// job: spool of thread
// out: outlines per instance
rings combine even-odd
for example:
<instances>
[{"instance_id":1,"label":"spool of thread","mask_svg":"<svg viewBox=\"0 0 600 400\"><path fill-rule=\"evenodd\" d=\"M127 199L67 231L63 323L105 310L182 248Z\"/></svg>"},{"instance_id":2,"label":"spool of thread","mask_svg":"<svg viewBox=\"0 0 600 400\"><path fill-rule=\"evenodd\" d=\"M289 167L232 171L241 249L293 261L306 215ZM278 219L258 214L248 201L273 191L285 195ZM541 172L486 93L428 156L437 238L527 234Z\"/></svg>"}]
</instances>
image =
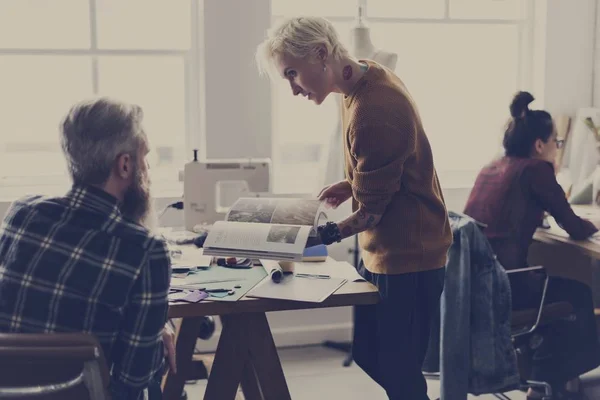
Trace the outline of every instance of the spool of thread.
<instances>
[{"instance_id":1,"label":"spool of thread","mask_svg":"<svg viewBox=\"0 0 600 400\"><path fill-rule=\"evenodd\" d=\"M271 265L269 265L270 270L269 273L273 282L280 283L283 279L285 274L289 274L293 273L294 269L294 263L290 261L278 261L280 262L275 262Z\"/></svg>"},{"instance_id":2,"label":"spool of thread","mask_svg":"<svg viewBox=\"0 0 600 400\"><path fill-rule=\"evenodd\" d=\"M283 278L283 273L282 269L278 266L276 267L275 267L270 271L270 275L273 282L278 283L280 283Z\"/></svg>"},{"instance_id":3,"label":"spool of thread","mask_svg":"<svg viewBox=\"0 0 600 400\"><path fill-rule=\"evenodd\" d=\"M293 273L294 271L294 262L292 261L279 261L279 264L284 274L285 273Z\"/></svg>"}]
</instances>

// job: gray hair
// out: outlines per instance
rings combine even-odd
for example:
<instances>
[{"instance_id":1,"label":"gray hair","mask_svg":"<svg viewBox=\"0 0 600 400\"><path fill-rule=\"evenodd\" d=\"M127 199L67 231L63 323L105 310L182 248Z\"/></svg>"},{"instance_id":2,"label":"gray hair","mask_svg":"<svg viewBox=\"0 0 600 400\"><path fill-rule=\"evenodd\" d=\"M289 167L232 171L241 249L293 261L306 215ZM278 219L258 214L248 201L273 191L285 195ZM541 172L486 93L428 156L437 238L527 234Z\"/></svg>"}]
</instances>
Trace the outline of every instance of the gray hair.
<instances>
[{"instance_id":1,"label":"gray hair","mask_svg":"<svg viewBox=\"0 0 600 400\"><path fill-rule=\"evenodd\" d=\"M97 185L104 184L109 177L116 160L121 154L130 154L135 160L140 146L145 137L141 124L143 113L141 107L103 97L81 102L73 106L60 125L61 137L61 146L66 157L68 169L75 184L86 184Z\"/></svg>"}]
</instances>

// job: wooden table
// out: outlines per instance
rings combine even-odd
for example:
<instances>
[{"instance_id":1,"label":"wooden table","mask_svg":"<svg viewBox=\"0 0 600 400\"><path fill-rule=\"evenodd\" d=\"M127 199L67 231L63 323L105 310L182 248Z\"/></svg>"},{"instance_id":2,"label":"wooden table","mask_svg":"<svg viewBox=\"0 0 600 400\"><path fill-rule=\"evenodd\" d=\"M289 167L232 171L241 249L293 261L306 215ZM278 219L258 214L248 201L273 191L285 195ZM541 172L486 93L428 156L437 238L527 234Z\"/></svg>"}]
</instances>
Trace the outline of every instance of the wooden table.
<instances>
[{"instance_id":1,"label":"wooden table","mask_svg":"<svg viewBox=\"0 0 600 400\"><path fill-rule=\"evenodd\" d=\"M552 234L552 232L546 229L539 228L534 235L535 242L531 245L529 252L529 261L530 265L541 265L545 266L550 274L578 280L598 289L600 289L594 282L593 265L595 261L600 260L600 243L593 242L588 240L576 241L564 236ZM585 218L600 219L600 207L576 205L572 207L577 214Z\"/></svg>"},{"instance_id":2,"label":"wooden table","mask_svg":"<svg viewBox=\"0 0 600 400\"><path fill-rule=\"evenodd\" d=\"M596 260L600 260L600 244L587 240L577 241L558 235L554 235L546 229L539 228L534 235L534 239L539 242L557 245L566 245L575 249ZM600 207L581 205L576 205L572 207L577 214L583 217L595 217L600 220Z\"/></svg>"},{"instance_id":3,"label":"wooden table","mask_svg":"<svg viewBox=\"0 0 600 400\"><path fill-rule=\"evenodd\" d=\"M379 301L379 294L374 286L366 282L348 282L322 303L312 303L266 299L243 298L236 302L205 301L194 304L171 304L169 310L169 318L182 318L176 342L178 374L168 374L163 383L163 392L166 400L179 400L185 383L186 373L192 368L192 358L201 322L201 317L212 315L221 317L223 326L204 398L208 400L233 400L241 383L246 400L285 400L291 398L267 319L265 312L373 304Z\"/></svg>"},{"instance_id":4,"label":"wooden table","mask_svg":"<svg viewBox=\"0 0 600 400\"><path fill-rule=\"evenodd\" d=\"M562 235L555 235L545 229L539 228L534 235L535 242L529 247L529 265L543 265L551 275L574 279L590 286L594 295L595 312L597 319L599 333L600 331L600 270L599 266L600 256L600 244L589 240L576 241ZM600 207L573 205L574 212L583 217L597 220L600 219Z\"/></svg>"}]
</instances>

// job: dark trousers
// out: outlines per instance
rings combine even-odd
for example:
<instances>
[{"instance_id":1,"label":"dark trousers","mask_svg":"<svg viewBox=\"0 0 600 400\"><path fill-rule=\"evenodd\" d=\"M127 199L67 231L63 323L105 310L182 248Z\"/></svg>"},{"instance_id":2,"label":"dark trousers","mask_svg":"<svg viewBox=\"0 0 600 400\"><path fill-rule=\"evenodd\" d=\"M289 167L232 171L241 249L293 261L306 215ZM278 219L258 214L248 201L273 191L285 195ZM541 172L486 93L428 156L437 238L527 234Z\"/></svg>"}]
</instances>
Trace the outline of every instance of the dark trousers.
<instances>
[{"instance_id":1,"label":"dark trousers","mask_svg":"<svg viewBox=\"0 0 600 400\"><path fill-rule=\"evenodd\" d=\"M161 380L156 379L152 381L148 387L148 400L161 400L163 399L161 386L162 378Z\"/></svg>"},{"instance_id":2,"label":"dark trousers","mask_svg":"<svg viewBox=\"0 0 600 400\"><path fill-rule=\"evenodd\" d=\"M547 326L542 327L539 332L543 339L541 346L534 351L532 363L532 379L547 382L558 388L563 387L566 382L579 376L597 367L600 363L600 346L594 312L592 293L590 287L578 281L555 277L550 277L547 293L546 303L560 302L567 301L574 307L575 321L559 321ZM542 277L530 276L526 282L511 282L512 286L514 309L531 308L538 308L541 295Z\"/></svg>"},{"instance_id":3,"label":"dark trousers","mask_svg":"<svg viewBox=\"0 0 600 400\"><path fill-rule=\"evenodd\" d=\"M110 389L112 400L142 400L145 398L144 394L144 390L136 389L123 385L115 380L111 380ZM161 371L155 375L147 387L147 400L163 400L161 385L163 375Z\"/></svg>"},{"instance_id":4,"label":"dark trousers","mask_svg":"<svg viewBox=\"0 0 600 400\"><path fill-rule=\"evenodd\" d=\"M429 271L396 275L388 275L369 273L361 262L359 273L378 288L381 298L379 304L355 306L354 314L353 359L376 382L384 388L390 400L428 400L426 382L421 370L427 349L432 318L438 308L444 282L445 268Z\"/></svg>"}]
</instances>

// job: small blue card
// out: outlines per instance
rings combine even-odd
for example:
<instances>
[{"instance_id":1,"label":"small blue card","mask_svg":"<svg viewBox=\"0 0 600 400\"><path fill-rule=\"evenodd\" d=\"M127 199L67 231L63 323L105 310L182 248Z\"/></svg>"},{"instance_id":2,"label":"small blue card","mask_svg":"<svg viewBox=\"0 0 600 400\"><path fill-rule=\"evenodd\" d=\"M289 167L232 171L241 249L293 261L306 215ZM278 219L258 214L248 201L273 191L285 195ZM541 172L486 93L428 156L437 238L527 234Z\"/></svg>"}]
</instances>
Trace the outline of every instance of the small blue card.
<instances>
[{"instance_id":1,"label":"small blue card","mask_svg":"<svg viewBox=\"0 0 600 400\"><path fill-rule=\"evenodd\" d=\"M323 245L316 245L318 246L309 247L304 250L303 257L303 261L325 261L328 255L327 246Z\"/></svg>"}]
</instances>

